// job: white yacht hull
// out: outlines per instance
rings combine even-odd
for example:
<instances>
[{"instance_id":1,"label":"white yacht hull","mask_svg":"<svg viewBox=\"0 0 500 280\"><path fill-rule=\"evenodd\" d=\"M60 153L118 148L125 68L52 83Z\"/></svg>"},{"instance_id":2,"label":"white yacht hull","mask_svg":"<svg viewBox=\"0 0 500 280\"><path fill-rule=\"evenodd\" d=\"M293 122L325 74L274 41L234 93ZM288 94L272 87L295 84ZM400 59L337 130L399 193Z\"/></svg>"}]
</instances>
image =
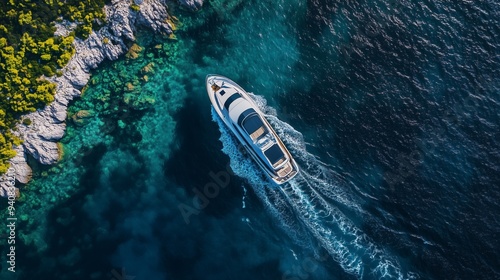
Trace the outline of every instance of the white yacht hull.
<instances>
[{"instance_id":1,"label":"white yacht hull","mask_svg":"<svg viewBox=\"0 0 500 280\"><path fill-rule=\"evenodd\" d=\"M252 99L245 90L233 81L226 77L218 75L207 75L206 82L207 92L214 109L225 124L244 147L269 178L277 184L282 184L293 178L299 171L297 164L281 140Z\"/></svg>"}]
</instances>

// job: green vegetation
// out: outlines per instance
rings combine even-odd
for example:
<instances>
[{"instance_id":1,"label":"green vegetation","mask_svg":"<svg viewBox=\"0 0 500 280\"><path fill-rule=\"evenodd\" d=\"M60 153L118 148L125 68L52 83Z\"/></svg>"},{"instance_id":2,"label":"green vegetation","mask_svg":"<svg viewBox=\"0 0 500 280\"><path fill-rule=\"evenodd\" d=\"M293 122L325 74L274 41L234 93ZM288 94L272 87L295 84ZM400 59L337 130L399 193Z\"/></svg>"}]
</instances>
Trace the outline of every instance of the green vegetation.
<instances>
[{"instance_id":1,"label":"green vegetation","mask_svg":"<svg viewBox=\"0 0 500 280\"><path fill-rule=\"evenodd\" d=\"M58 69L65 66L74 53L73 42L75 36L86 38L94 28L98 28L104 22L105 16L102 9L106 0L0 0L1 7L0 12L0 152L0 174L5 173L8 168L8 160L14 156L13 145L20 145L20 141L11 131L20 120L20 116L26 113L34 111L53 101L56 86L40 76L62 75ZM54 37L55 29L54 23L64 19L78 23L77 27L71 35L66 37Z\"/></svg>"},{"instance_id":2,"label":"green vegetation","mask_svg":"<svg viewBox=\"0 0 500 280\"><path fill-rule=\"evenodd\" d=\"M133 4L129 7L133 10L136 11L136 12L140 10L140 7L138 5L134 4Z\"/></svg>"},{"instance_id":3,"label":"green vegetation","mask_svg":"<svg viewBox=\"0 0 500 280\"><path fill-rule=\"evenodd\" d=\"M32 119L27 118L23 119L22 123L27 126L31 125L32 121L30 120Z\"/></svg>"}]
</instances>

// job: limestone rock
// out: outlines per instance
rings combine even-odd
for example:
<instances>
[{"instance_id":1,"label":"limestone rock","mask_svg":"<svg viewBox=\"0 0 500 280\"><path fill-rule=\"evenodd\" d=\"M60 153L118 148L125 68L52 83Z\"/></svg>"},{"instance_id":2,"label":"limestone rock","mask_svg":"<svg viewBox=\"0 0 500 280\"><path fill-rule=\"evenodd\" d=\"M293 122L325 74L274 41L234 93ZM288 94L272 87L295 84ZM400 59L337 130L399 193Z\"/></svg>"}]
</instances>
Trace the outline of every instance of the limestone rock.
<instances>
[{"instance_id":1,"label":"limestone rock","mask_svg":"<svg viewBox=\"0 0 500 280\"><path fill-rule=\"evenodd\" d=\"M133 23L136 19L136 14L130 10L130 1L118 0L112 0L110 5L105 6L105 11L108 22L108 28L110 32L114 37L119 38L124 38L131 41L135 41L134 32L135 28ZM144 6L147 3L143 3Z\"/></svg>"},{"instance_id":2,"label":"limestone rock","mask_svg":"<svg viewBox=\"0 0 500 280\"><path fill-rule=\"evenodd\" d=\"M26 162L27 160L26 155L24 151L24 147L22 145L17 147L16 146L16 151L17 155L10 161L15 164L12 165L15 171L15 176L17 181L24 184L28 183L31 178L32 174L32 170Z\"/></svg>"},{"instance_id":3,"label":"limestone rock","mask_svg":"<svg viewBox=\"0 0 500 280\"><path fill-rule=\"evenodd\" d=\"M56 36L62 36L64 37L69 36L70 32L76 29L77 25L78 24L65 20L63 20L63 21L55 23L56 30L54 34Z\"/></svg>"},{"instance_id":4,"label":"limestone rock","mask_svg":"<svg viewBox=\"0 0 500 280\"><path fill-rule=\"evenodd\" d=\"M9 183L8 185L5 178L3 181L0 181L0 196L5 197L9 196L8 195L8 191L10 186Z\"/></svg>"},{"instance_id":5,"label":"limestone rock","mask_svg":"<svg viewBox=\"0 0 500 280\"><path fill-rule=\"evenodd\" d=\"M198 10L202 7L203 3L203 0L179 0L180 3L184 6L193 11L197 11Z\"/></svg>"},{"instance_id":6,"label":"limestone rock","mask_svg":"<svg viewBox=\"0 0 500 280\"><path fill-rule=\"evenodd\" d=\"M171 34L172 30L171 26L167 23L168 15L166 5L163 0L145 0L139 5L140 11L139 9L138 22L139 24L150 27L157 32L164 34Z\"/></svg>"},{"instance_id":7,"label":"limestone rock","mask_svg":"<svg viewBox=\"0 0 500 280\"><path fill-rule=\"evenodd\" d=\"M24 153L24 148L22 145L15 148L17 155L9 161L11 161L11 169L13 169L13 173L9 172L1 177L0 180L0 196L5 197L7 196L8 189L10 186L9 181L10 181L7 175L13 175L15 181L25 184L31 179L32 171L26 162L27 161L25 151ZM16 193L18 192L18 188L16 186Z\"/></svg>"}]
</instances>

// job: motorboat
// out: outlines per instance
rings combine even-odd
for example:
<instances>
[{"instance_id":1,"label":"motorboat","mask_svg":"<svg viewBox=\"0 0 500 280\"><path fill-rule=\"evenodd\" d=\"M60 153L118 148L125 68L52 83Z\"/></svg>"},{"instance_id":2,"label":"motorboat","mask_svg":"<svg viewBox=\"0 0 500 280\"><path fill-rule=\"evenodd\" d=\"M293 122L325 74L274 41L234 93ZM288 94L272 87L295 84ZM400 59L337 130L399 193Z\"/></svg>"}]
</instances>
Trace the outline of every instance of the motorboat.
<instances>
[{"instance_id":1,"label":"motorboat","mask_svg":"<svg viewBox=\"0 0 500 280\"><path fill-rule=\"evenodd\" d=\"M206 78L206 89L214 109L218 115L254 160L271 180L278 184L282 184L293 178L299 171L297 164L279 137L248 93L240 86L229 78L219 75L209 74Z\"/></svg>"}]
</instances>

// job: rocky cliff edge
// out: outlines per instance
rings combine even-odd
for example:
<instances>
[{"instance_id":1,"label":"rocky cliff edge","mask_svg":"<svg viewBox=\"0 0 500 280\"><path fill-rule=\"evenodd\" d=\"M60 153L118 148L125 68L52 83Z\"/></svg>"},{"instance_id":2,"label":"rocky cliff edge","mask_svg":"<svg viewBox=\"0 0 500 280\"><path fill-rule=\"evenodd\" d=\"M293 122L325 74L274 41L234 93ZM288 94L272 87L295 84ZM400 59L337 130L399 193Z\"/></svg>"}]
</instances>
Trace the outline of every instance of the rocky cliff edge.
<instances>
[{"instance_id":1,"label":"rocky cliff edge","mask_svg":"<svg viewBox=\"0 0 500 280\"><path fill-rule=\"evenodd\" d=\"M129 7L133 3L128 0L113 0L105 8L107 24L99 30L91 33L86 40L75 39L74 43L76 51L74 55L68 63L62 70L63 75L59 77L54 76L47 79L57 84L55 99L51 104L37 111L26 115L31 121L30 125L19 124L17 134L23 140L23 144L15 148L17 154L9 163L14 170L16 181L26 184L31 179L31 169L27 163L27 158L29 154L41 163L48 165L58 162L60 152L57 143L64 135L68 103L74 98L80 95L82 89L90 79L90 72L106 59L115 60L121 55L129 51L126 42L135 41L134 32L139 25L152 29L154 32L167 35L172 33L172 28L168 23L168 14L165 0L135 0L134 2L139 8L137 12ZM195 11L202 7L203 0L179 0L180 4L191 10ZM64 22L57 25L56 35L66 36L75 24ZM6 176L1 176L0 181L0 196L6 196L9 185Z\"/></svg>"}]
</instances>

